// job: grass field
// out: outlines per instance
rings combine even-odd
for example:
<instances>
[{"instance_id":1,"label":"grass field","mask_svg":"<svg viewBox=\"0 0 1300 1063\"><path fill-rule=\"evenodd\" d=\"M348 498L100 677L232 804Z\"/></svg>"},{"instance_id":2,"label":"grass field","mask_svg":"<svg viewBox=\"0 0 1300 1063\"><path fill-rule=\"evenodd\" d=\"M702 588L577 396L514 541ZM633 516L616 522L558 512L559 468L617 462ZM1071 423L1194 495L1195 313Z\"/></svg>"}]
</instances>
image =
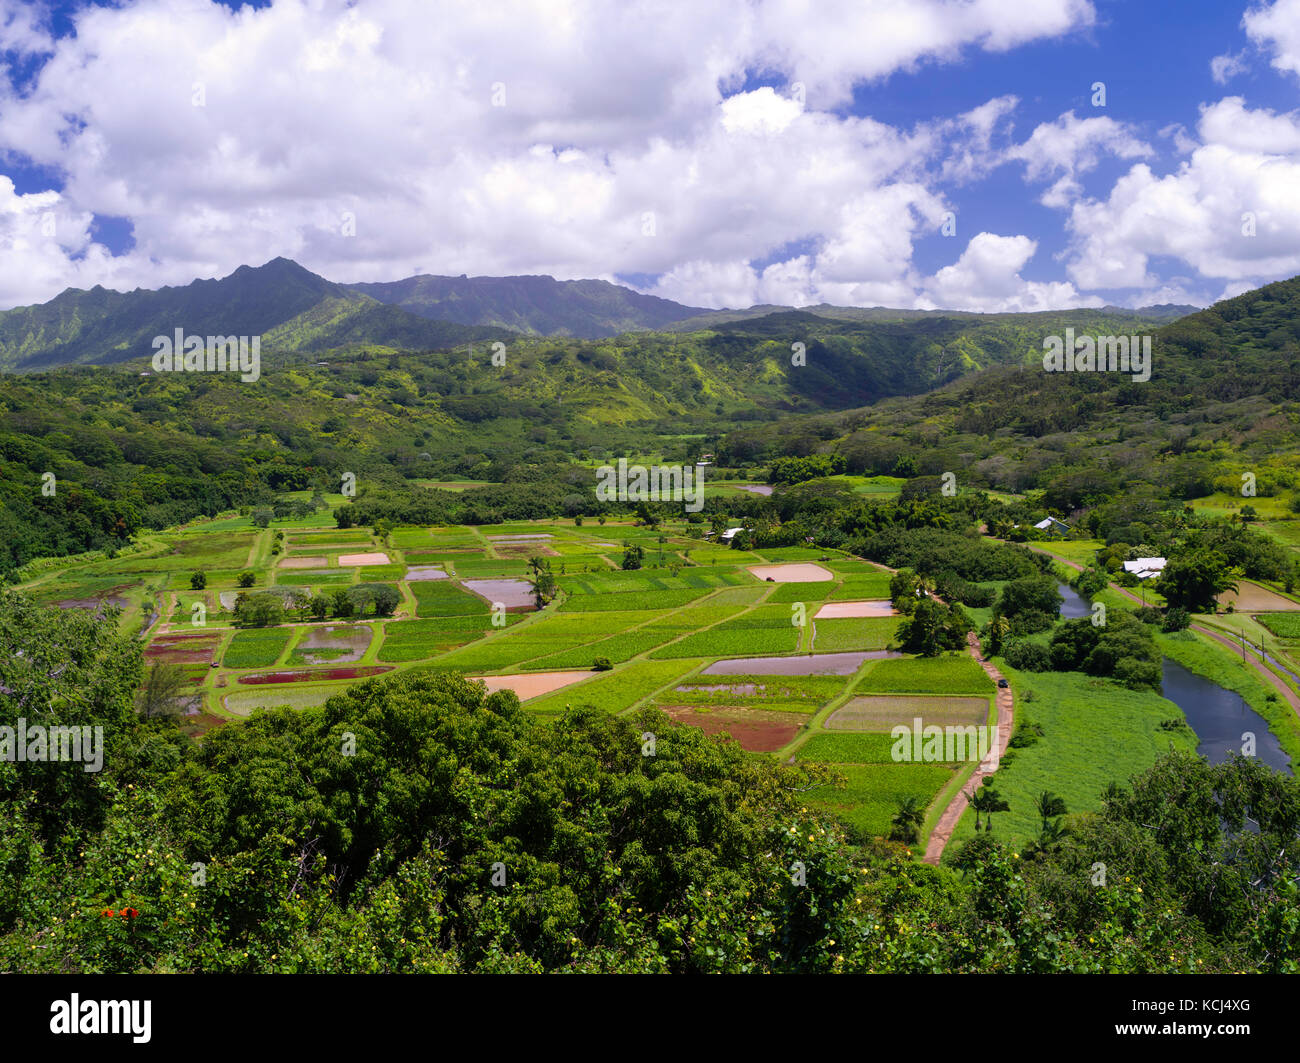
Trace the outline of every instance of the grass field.
<instances>
[{"instance_id":1,"label":"grass field","mask_svg":"<svg viewBox=\"0 0 1300 1063\"><path fill-rule=\"evenodd\" d=\"M1002 760L992 784L1011 809L995 816L993 837L1018 845L1037 837L1042 825L1034 806L1037 796L1047 789L1062 797L1070 814L1100 810L1102 794L1110 782L1127 786L1131 777L1149 768L1169 748L1194 749L1198 741L1184 729L1170 732L1159 728L1163 720L1182 719L1181 709L1155 693L1130 691L1109 680L1073 673L1018 673L999 661L999 668L1010 678L1016 696L1018 725L1028 721L1042 728L1044 735L1031 745L1010 751ZM946 861L973 835L974 813L968 809L959 823L945 852Z\"/></svg>"}]
</instances>

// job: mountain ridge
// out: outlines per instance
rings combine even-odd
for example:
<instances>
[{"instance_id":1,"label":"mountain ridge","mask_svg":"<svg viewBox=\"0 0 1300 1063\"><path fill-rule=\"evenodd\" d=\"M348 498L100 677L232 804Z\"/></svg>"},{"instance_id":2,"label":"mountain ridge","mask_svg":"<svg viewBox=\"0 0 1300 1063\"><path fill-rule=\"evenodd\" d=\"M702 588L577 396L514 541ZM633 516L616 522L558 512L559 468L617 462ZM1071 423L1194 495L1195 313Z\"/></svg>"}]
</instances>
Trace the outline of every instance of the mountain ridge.
<instances>
[{"instance_id":1,"label":"mountain ridge","mask_svg":"<svg viewBox=\"0 0 1300 1063\"><path fill-rule=\"evenodd\" d=\"M450 277L422 274L390 282L336 283L282 256L258 266L242 265L223 278L199 278L188 284L122 292L96 285L89 289L67 288L47 302L0 312L0 371L36 371L69 365L122 363L151 355L153 336L171 335L178 326L191 334L263 336L264 353L287 356L362 346L414 350L440 350L478 342L547 337L591 341L639 332L732 334L786 329L799 322L815 330L944 321L973 330L1013 320L1023 325L1060 315L1164 323L1196 309L1168 304L1134 310L1115 307L1014 314L986 314L964 311L837 307L826 303L797 308L762 303L746 309L707 310L644 294L622 285L594 279L560 281L545 275Z\"/></svg>"}]
</instances>

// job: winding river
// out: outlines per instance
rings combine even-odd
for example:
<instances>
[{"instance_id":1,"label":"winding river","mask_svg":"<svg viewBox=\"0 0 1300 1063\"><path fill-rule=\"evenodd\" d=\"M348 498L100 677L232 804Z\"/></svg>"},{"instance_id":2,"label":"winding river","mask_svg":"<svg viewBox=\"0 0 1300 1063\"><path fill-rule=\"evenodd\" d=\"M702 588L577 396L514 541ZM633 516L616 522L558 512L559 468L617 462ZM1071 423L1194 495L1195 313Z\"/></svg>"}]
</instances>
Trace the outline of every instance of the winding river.
<instances>
[{"instance_id":1,"label":"winding river","mask_svg":"<svg viewBox=\"0 0 1300 1063\"><path fill-rule=\"evenodd\" d=\"M1255 737L1257 758L1277 770L1292 774L1288 758L1263 717L1253 710L1240 695L1190 671L1172 659L1164 656L1162 678L1164 697L1178 705L1199 739L1197 752L1212 763L1220 763L1228 759L1229 752L1241 750L1244 732L1252 732ZM1059 614L1066 619L1091 617L1091 605L1068 584L1060 583L1059 589L1064 601Z\"/></svg>"}]
</instances>

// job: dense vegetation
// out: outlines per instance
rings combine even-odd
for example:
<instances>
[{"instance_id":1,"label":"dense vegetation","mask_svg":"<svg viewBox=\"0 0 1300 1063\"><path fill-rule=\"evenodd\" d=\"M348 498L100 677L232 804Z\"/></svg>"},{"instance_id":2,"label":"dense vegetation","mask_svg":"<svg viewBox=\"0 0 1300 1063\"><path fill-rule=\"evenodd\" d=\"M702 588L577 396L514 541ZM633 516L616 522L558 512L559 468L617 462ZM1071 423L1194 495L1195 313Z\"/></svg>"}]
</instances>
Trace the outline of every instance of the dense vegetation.
<instances>
[{"instance_id":1,"label":"dense vegetation","mask_svg":"<svg viewBox=\"0 0 1300 1063\"><path fill-rule=\"evenodd\" d=\"M1020 359L918 397L894 399L861 409L736 430L717 448L720 462L765 464L780 457L825 453L842 455L848 473L891 474L903 463L920 475L952 472L962 484L1018 492L1041 488L1045 506L1060 513L1097 508L1089 530L1104 537L1114 527L1139 525L1152 514L1218 490L1238 493L1248 472L1259 497L1269 497L1298 485L1292 456L1300 444L1295 427L1300 409L1300 277L1260 288L1154 330L1151 379L1140 383L1119 372L1049 373L1042 370L1040 344L1025 343ZM1038 339L1059 330L1042 328Z\"/></svg>"},{"instance_id":2,"label":"dense vegetation","mask_svg":"<svg viewBox=\"0 0 1300 1063\"><path fill-rule=\"evenodd\" d=\"M1173 754L1052 845L1016 856L985 836L964 851L960 872L918 866L892 842L851 847L834 821L806 810L800 792L824 769L758 760L648 710L630 719L579 709L548 725L526 715L511 693L488 694L456 675L419 673L357 685L319 709L272 711L193 743L165 719L138 718L131 707L139 675L139 645L81 613L36 609L16 595L0 596L0 722L99 724L106 735L103 772L85 773L78 764L0 763L0 964L15 971L1054 971L1295 971L1300 964L1300 908L1291 879L1300 825L1300 784L1244 759L1213 769L1198 759ZM645 755L645 732L658 736L652 756Z\"/></svg>"},{"instance_id":3,"label":"dense vegetation","mask_svg":"<svg viewBox=\"0 0 1300 1063\"><path fill-rule=\"evenodd\" d=\"M561 693L526 714L509 691L489 695L456 672L407 671L350 687L320 708L260 712L193 740L153 704L190 673L142 665L142 646L94 616L0 596L0 724L77 723L104 727L105 769L0 760L0 964L10 970L580 971L1295 971L1300 965L1300 908L1294 883L1300 787L1249 758L1217 766L1175 751L1134 780L1114 779L1097 812L1073 814L1043 791L1037 840L1013 852L982 828L946 869L918 866L907 849L924 813L914 794L898 803L890 844L832 814L821 798L840 769L827 734L816 757L783 764L710 739L651 707L617 717L596 703L619 683L648 699L694 654L791 653L806 644L787 607L819 598L798 585L732 623L728 607L647 662L654 670L630 680L627 655L666 645L665 630L615 631L595 606L560 614L601 641L536 647L557 667L597 667L588 706L569 711ZM138 549L158 529L237 509L251 531L316 512L353 479L330 519L383 541L395 527L634 515L643 527L599 576L622 579L662 565L668 519L676 537L739 526L732 548L806 558L842 550L899 570L888 588L902 618L895 643L938 671L971 632L1046 691L1103 681L1119 712L1160 688L1160 650L1223 592L1252 579L1291 589L1297 574L1287 542L1258 526L1245 497L1299 514L1300 280L1245 295L1158 330L1152 379L1042 373L1033 337L1065 327L1132 332L1120 314L855 319L789 312L711 324L709 330L591 340L512 338L505 365L492 365L487 350L396 350L362 339L364 318L346 314L339 333L312 331L313 302L256 387L222 376L69 369L0 379L0 576L19 579L37 558ZM242 586L227 663L269 667L289 645L274 627L288 617L389 617L402 598L386 581L335 587L313 575L314 594L257 587L246 544L231 547L231 564L184 573L192 588ZM772 495L711 493L698 513L671 502L599 502L593 465L615 458L691 463L710 452L724 469L772 484ZM1142 586L1152 606L1059 623L1058 561L1025 548L1055 533L1034 527L1048 513L1066 520L1081 593L1114 602L1111 581L1136 587L1125 561L1165 556L1164 574ZM393 625L388 659L405 667L487 629L445 607L455 587L411 589L416 617ZM532 578L538 606L573 589L566 556L504 559ZM450 668L517 664L509 635L460 651ZM359 342L316 365L295 354L344 334ZM983 817L1028 814L985 788L975 807ZM817 647L830 646L850 622L821 621ZM858 761L845 785L863 787L875 765ZM883 498L862 475L898 477ZM669 588L689 602L708 581ZM806 345L807 366L790 365L794 344ZM1234 506L1193 507L1217 492ZM588 595L614 606L613 583ZM884 574L857 583L878 597ZM668 579L696 564L676 556ZM1026 723L1017 749L1039 737Z\"/></svg>"}]
</instances>

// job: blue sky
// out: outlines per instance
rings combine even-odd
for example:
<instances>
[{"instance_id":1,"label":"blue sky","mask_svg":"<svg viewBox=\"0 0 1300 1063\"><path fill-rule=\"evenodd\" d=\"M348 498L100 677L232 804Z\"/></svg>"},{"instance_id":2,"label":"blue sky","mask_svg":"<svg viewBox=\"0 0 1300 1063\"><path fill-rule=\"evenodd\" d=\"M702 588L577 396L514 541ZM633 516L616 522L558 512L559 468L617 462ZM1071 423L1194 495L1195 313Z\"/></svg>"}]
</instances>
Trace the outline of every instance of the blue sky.
<instances>
[{"instance_id":1,"label":"blue sky","mask_svg":"<svg viewBox=\"0 0 1300 1063\"><path fill-rule=\"evenodd\" d=\"M590 0L512 0L488 7L465 0L280 0L252 3L163 0L46 4L0 0L0 307L43 301L69 286L152 287L218 275L284 254L336 281L391 279L417 272L606 277L697 306L774 302L1028 310L1081 305L1209 302L1300 271L1300 0L1129 0L705 0L693 6L635 0L618 8ZM1093 105L1095 82L1105 83L1105 107Z\"/></svg>"}]
</instances>

